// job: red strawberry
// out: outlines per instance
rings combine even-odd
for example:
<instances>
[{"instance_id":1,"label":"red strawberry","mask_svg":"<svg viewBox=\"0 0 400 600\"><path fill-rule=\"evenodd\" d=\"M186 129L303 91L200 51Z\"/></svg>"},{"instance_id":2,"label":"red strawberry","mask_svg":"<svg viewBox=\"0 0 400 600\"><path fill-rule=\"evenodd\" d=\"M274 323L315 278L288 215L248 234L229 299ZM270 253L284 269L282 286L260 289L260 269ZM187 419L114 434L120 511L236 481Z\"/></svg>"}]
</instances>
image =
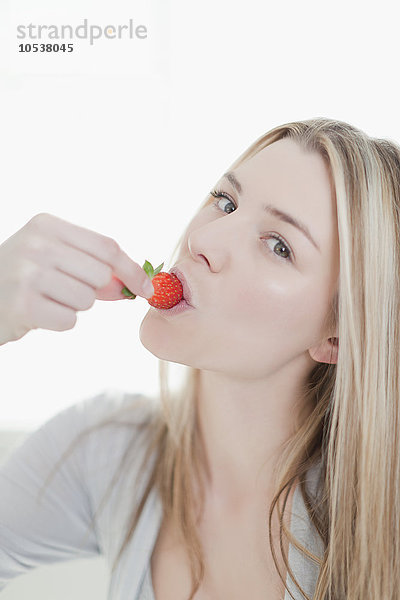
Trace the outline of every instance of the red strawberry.
<instances>
[{"instance_id":1,"label":"red strawberry","mask_svg":"<svg viewBox=\"0 0 400 600\"><path fill-rule=\"evenodd\" d=\"M150 305L157 308L168 309L176 305L182 300L183 294L182 284L176 275L165 272L161 272L152 279L152 283L154 288L154 293L152 297L147 300Z\"/></svg>"},{"instance_id":2,"label":"red strawberry","mask_svg":"<svg viewBox=\"0 0 400 600\"><path fill-rule=\"evenodd\" d=\"M150 305L157 308L167 309L171 308L180 302L183 297L183 289L180 280L173 274L165 272L161 272L164 262L155 269L154 270L152 266L146 259L143 268L153 282L154 292L153 296L147 300ZM125 286L122 291L122 293L130 298L134 299L136 295L131 293Z\"/></svg>"}]
</instances>

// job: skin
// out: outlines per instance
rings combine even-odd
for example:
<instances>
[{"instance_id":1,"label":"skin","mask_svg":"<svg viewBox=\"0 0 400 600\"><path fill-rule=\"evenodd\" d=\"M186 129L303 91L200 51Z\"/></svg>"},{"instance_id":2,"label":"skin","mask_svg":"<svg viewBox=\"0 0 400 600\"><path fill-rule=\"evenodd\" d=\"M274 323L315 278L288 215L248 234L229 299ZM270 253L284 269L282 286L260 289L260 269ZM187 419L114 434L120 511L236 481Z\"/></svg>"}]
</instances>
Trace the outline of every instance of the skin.
<instances>
[{"instance_id":1,"label":"skin","mask_svg":"<svg viewBox=\"0 0 400 600\"><path fill-rule=\"evenodd\" d=\"M338 333L333 331L325 338L322 327L331 299L338 288L339 248L335 195L329 170L320 154L305 152L294 140L284 139L272 144L234 170L243 188L241 197L229 181L221 177L215 187L229 194L238 208L227 199L210 197L206 206L198 211L188 225L176 266L184 272L192 289L195 310L167 317L150 307L140 326L140 339L144 346L157 357L200 369L198 404L199 425L205 444L208 473L207 496L219 508L252 506L269 491L272 466L281 446L293 433L301 405L300 388L317 362L337 362L337 347L330 338ZM320 248L320 253L295 227L265 213L261 207L268 202L296 217L306 224ZM287 246L270 236L278 232L295 254L293 264L283 258L288 256ZM219 211L211 204L218 200Z\"/></svg>"}]
</instances>

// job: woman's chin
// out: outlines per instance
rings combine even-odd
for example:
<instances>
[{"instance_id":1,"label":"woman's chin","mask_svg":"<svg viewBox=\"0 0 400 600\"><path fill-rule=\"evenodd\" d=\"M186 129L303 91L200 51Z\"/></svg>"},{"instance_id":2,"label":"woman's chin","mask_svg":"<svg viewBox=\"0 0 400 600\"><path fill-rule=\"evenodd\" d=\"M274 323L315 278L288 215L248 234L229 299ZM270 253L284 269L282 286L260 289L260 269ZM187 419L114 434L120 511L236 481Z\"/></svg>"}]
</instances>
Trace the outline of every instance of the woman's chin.
<instances>
[{"instance_id":1,"label":"woman's chin","mask_svg":"<svg viewBox=\"0 0 400 600\"><path fill-rule=\"evenodd\" d=\"M150 309L149 310L144 317L140 325L139 332L139 337L140 341L145 348L156 357L163 360L174 360L171 350L173 350L171 342L171 337L163 334L162 328L160 326L160 319L153 315L157 312Z\"/></svg>"},{"instance_id":2,"label":"woman's chin","mask_svg":"<svg viewBox=\"0 0 400 600\"><path fill-rule=\"evenodd\" d=\"M143 346L150 352L159 359L180 364L187 366L194 366L193 362L197 362L198 358L198 347L196 344L196 335L198 331L198 324L189 319L185 321L184 315L182 321L178 321L180 317L167 319L158 311L151 307L145 315L140 325L139 332L139 338Z\"/></svg>"}]
</instances>

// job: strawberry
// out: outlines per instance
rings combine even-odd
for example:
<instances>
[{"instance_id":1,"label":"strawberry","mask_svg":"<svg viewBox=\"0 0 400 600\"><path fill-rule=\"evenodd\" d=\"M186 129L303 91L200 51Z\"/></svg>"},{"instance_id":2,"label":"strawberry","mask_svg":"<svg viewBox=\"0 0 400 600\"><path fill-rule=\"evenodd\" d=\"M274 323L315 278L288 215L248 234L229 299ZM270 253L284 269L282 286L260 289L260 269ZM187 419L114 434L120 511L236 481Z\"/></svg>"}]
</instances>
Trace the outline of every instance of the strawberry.
<instances>
[{"instance_id":1,"label":"strawberry","mask_svg":"<svg viewBox=\"0 0 400 600\"><path fill-rule=\"evenodd\" d=\"M157 308L167 309L171 308L180 302L183 297L183 289L180 280L173 274L160 271L164 265L164 262L155 269L146 259L143 268L151 280L154 288L154 293L152 297L147 300L150 305ZM125 286L121 292L129 298L135 299L136 295L130 292Z\"/></svg>"},{"instance_id":2,"label":"strawberry","mask_svg":"<svg viewBox=\"0 0 400 600\"><path fill-rule=\"evenodd\" d=\"M172 308L182 300L183 294L182 284L175 274L171 274L166 272L161 272L155 276L152 280L155 292L151 298L147 300L150 305L157 308L166 309Z\"/></svg>"}]
</instances>

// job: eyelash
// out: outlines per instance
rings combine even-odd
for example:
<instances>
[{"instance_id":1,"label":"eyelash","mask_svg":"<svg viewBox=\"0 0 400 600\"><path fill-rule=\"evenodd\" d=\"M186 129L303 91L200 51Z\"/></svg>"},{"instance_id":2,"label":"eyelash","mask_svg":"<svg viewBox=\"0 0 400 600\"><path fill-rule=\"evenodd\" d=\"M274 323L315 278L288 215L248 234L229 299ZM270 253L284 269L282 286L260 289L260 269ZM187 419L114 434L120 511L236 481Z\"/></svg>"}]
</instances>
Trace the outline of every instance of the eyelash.
<instances>
[{"instance_id":1,"label":"eyelash","mask_svg":"<svg viewBox=\"0 0 400 600\"><path fill-rule=\"evenodd\" d=\"M273 254L279 259L288 262L293 262L293 253L290 247L282 237L277 234L270 234L269 237L275 239L280 242L285 246L289 253L289 257L283 257L276 254L267 246L268 250ZM220 190L214 189L209 193L217 200L212 203L215 209L219 211L218 204L218 200L220 196L226 199L230 202L237 208L236 204L230 196L224 192Z\"/></svg>"}]
</instances>

